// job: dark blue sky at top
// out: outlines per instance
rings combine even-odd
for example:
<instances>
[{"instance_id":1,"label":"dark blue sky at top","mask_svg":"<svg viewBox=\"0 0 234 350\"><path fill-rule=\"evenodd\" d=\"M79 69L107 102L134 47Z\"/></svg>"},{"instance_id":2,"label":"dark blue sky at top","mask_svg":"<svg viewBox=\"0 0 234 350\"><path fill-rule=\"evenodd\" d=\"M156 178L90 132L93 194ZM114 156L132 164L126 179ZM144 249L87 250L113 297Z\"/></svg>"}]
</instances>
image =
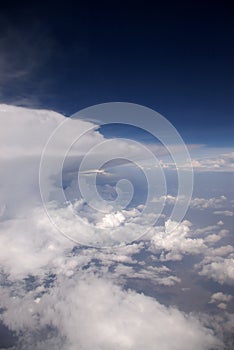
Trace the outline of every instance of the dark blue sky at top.
<instances>
[{"instance_id":1,"label":"dark blue sky at top","mask_svg":"<svg viewBox=\"0 0 234 350\"><path fill-rule=\"evenodd\" d=\"M115 1L102 1L50 2L8 2L0 5L0 43L1 57L0 102L27 106L53 109L68 115L91 105L106 102L123 101L141 104L154 109L169 119L182 135L186 142L202 143L219 146L233 146L234 114L234 5L226 1L166 1L162 3L149 1L135 2Z\"/></svg>"}]
</instances>

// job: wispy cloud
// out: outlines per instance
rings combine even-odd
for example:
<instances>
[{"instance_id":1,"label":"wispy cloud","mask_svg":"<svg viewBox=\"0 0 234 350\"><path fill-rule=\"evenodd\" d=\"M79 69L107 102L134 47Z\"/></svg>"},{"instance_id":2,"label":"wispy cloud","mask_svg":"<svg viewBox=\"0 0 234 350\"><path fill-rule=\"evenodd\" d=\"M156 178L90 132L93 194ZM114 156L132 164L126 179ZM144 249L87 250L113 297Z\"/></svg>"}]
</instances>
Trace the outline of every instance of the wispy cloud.
<instances>
[{"instance_id":1,"label":"wispy cloud","mask_svg":"<svg viewBox=\"0 0 234 350\"><path fill-rule=\"evenodd\" d=\"M1 33L0 42L0 100L3 102L9 102L16 105L33 106L37 106L40 102L41 86L48 83L46 76L43 83L40 77L40 71L47 63L56 49L56 44L54 40L42 23L36 21L33 23L30 21L25 23L21 27L5 20L4 28Z\"/></svg>"}]
</instances>

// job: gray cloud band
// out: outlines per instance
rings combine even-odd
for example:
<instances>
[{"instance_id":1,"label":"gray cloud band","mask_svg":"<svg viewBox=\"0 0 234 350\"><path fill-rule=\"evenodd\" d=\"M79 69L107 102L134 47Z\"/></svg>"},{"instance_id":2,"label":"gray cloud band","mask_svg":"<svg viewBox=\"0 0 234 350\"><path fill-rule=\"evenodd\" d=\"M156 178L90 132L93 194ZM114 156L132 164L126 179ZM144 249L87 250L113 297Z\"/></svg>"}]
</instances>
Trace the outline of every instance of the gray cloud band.
<instances>
[{"instance_id":1,"label":"gray cloud band","mask_svg":"<svg viewBox=\"0 0 234 350\"><path fill-rule=\"evenodd\" d=\"M193 171L190 156L187 148L175 127L164 117L155 111L146 107L131 103L116 102L100 104L86 108L74 114L58 126L51 135L42 153L40 165L40 190L44 207L51 221L62 234L76 242L84 245L99 247L113 246L125 243L129 243L140 238L155 225L162 212L164 203L155 199L168 195L164 171L156 156L145 143L128 139L106 139L102 137L94 137L98 134L97 127L108 124L120 124L133 126L141 129L153 135L167 150L174 163L177 172L178 184L177 198L169 219L175 223L170 229L175 229L177 224L183 220L191 199L193 188ZM139 211L134 219L115 226L110 228L97 225L81 218L78 211L74 209L74 205L68 202L63 187L63 169L65 160L73 155L79 162L77 169L77 188L82 199L92 210L104 215L116 215L123 212L127 213L127 207L131 201L134 193L134 188L127 178L119 180L116 185L117 199L110 201L101 197L97 189L97 174L102 172L103 165L112 160L123 159L134 164L142 170L147 181L148 193L143 209ZM82 138L92 133L89 150L82 143ZM186 163L186 171L184 167Z\"/></svg>"}]
</instances>

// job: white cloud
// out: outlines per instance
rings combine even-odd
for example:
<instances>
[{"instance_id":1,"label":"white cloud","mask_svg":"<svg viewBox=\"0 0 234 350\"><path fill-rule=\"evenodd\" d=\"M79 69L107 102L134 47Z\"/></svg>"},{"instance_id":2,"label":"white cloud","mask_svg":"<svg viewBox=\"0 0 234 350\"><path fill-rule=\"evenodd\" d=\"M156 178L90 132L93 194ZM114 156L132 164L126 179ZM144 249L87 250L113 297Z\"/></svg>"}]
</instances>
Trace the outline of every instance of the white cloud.
<instances>
[{"instance_id":1,"label":"white cloud","mask_svg":"<svg viewBox=\"0 0 234 350\"><path fill-rule=\"evenodd\" d=\"M187 315L174 308L168 308L160 304L155 300L142 294L138 294L130 290L124 291L119 287L107 280L99 279L93 276L76 279L60 279L50 292L41 296L40 302L36 302L29 293L23 296L12 299L5 294L3 300L7 305L7 311L3 316L5 323L12 329L17 329L24 332L23 345L24 349L36 348L41 350L47 348L72 350L77 348L87 350L99 349L106 350L118 349L125 350L129 349L141 350L145 348L155 350L159 345L161 349L169 350L194 349L211 349L218 345L219 341L214 337L209 329L202 326L200 322L192 315ZM44 338L36 341L34 330L36 326L39 335L47 325L56 330L53 337L52 333L48 339Z\"/></svg>"},{"instance_id":2,"label":"white cloud","mask_svg":"<svg viewBox=\"0 0 234 350\"><path fill-rule=\"evenodd\" d=\"M218 208L222 207L227 200L228 199L224 196L220 196L219 198L211 198L207 199L203 198L193 198L190 203L190 207L198 209Z\"/></svg>"},{"instance_id":3,"label":"white cloud","mask_svg":"<svg viewBox=\"0 0 234 350\"><path fill-rule=\"evenodd\" d=\"M227 199L226 197L222 195L223 196L217 197L208 198L196 197L191 199L189 205L191 208L196 209L202 210L203 209L216 209L221 208L227 203ZM170 195L165 195L167 196L162 196L159 198L155 198L154 197L153 202L164 202L169 205L174 205L177 201L181 202L181 203L185 201L185 197L178 197ZM225 214L229 215L229 211L214 211L215 214L219 213L225 215Z\"/></svg>"},{"instance_id":4,"label":"white cloud","mask_svg":"<svg viewBox=\"0 0 234 350\"><path fill-rule=\"evenodd\" d=\"M234 249L231 245L222 246L217 248L209 248L206 252L206 254L202 261L196 265L200 275L205 276L218 282L222 284L226 283L232 285L234 284Z\"/></svg>"},{"instance_id":5,"label":"white cloud","mask_svg":"<svg viewBox=\"0 0 234 350\"><path fill-rule=\"evenodd\" d=\"M223 172L221 171L228 172L234 172L234 155L233 148L225 148L227 149L219 148L207 148L205 145L196 145L188 145L190 152L191 159L191 163L185 163L181 166L185 169L184 170L188 169L192 165L194 171L199 172ZM161 167L168 169L175 169L175 164L167 159L161 159Z\"/></svg>"},{"instance_id":6,"label":"white cloud","mask_svg":"<svg viewBox=\"0 0 234 350\"><path fill-rule=\"evenodd\" d=\"M4 105L0 105L0 116L2 120L0 132L0 153L2 165L0 169L0 188L1 192L0 205L2 218L8 219L17 215L24 215L25 212L36 205L41 205L41 198L39 188L39 172L40 158L44 147L49 137L55 128L59 126L65 119L63 116L52 111L40 110L34 110ZM78 150L80 155L87 150L88 145L92 145L104 138L95 131L91 134L87 134L84 141L79 143L80 148ZM64 134L60 135L59 145L52 150L54 154L59 155L60 149L69 144L67 133L74 133L75 128L70 123L66 123L67 127ZM82 121L79 124L80 129L86 129L88 124ZM48 194L55 188L51 184L48 188ZM51 158L51 168L53 163Z\"/></svg>"},{"instance_id":7,"label":"white cloud","mask_svg":"<svg viewBox=\"0 0 234 350\"><path fill-rule=\"evenodd\" d=\"M234 216L234 212L229 210L222 210L218 211L214 211L214 214L219 215L228 216L232 217L230 216Z\"/></svg>"},{"instance_id":8,"label":"white cloud","mask_svg":"<svg viewBox=\"0 0 234 350\"><path fill-rule=\"evenodd\" d=\"M220 257L213 259L213 261L208 262L204 261L200 264L201 268L202 269L198 272L201 276L205 276L214 280L222 284L226 283L229 284L233 285L234 283L234 257L233 255L225 258L224 257Z\"/></svg>"},{"instance_id":9,"label":"white cloud","mask_svg":"<svg viewBox=\"0 0 234 350\"><path fill-rule=\"evenodd\" d=\"M222 149L212 148L208 150L201 148L201 152L197 152L201 154L200 155L194 156L192 156L192 163L194 170L201 171L230 171L230 172L234 171L234 154L233 149L227 149L225 154Z\"/></svg>"},{"instance_id":10,"label":"white cloud","mask_svg":"<svg viewBox=\"0 0 234 350\"><path fill-rule=\"evenodd\" d=\"M51 266L53 260L59 259L59 256L68 250L73 246L72 242L65 238L52 227L50 222L43 209L43 208L28 212L28 216L11 220L7 220L1 223L0 236L0 246L6 248L1 250L0 259L0 263L4 270L12 279L23 278L30 274L39 274L47 266Z\"/></svg>"},{"instance_id":11,"label":"white cloud","mask_svg":"<svg viewBox=\"0 0 234 350\"><path fill-rule=\"evenodd\" d=\"M179 224L174 222L168 221L165 224L165 228L157 229L155 227L155 231L156 231L151 240L150 250L151 252L160 253L160 261L175 260L182 260L183 256L189 254L199 254L205 251L206 247L203 239L199 238L191 238L192 234L191 229L190 231L191 223L186 220ZM172 229L173 227L177 227L173 230Z\"/></svg>"},{"instance_id":12,"label":"white cloud","mask_svg":"<svg viewBox=\"0 0 234 350\"><path fill-rule=\"evenodd\" d=\"M209 303L214 304L216 304L217 307L222 310L226 310L228 306L228 304L233 298L233 296L229 294L225 294L221 292L218 292L211 295L211 298Z\"/></svg>"},{"instance_id":13,"label":"white cloud","mask_svg":"<svg viewBox=\"0 0 234 350\"><path fill-rule=\"evenodd\" d=\"M98 226L96 227L105 228L111 228L120 226L125 220L125 218L122 212L117 212L115 213L107 214L103 217L101 221L96 224Z\"/></svg>"},{"instance_id":14,"label":"white cloud","mask_svg":"<svg viewBox=\"0 0 234 350\"><path fill-rule=\"evenodd\" d=\"M119 279L123 278L126 282L130 279L137 279L148 280L152 283L159 285L168 286L172 286L177 283L180 283L181 280L179 278L172 274L171 270L165 266L159 266L161 267L153 266L147 266L143 267L138 264L137 269L134 269L134 267L118 264L114 269L113 274L115 278L119 280Z\"/></svg>"},{"instance_id":15,"label":"white cloud","mask_svg":"<svg viewBox=\"0 0 234 350\"><path fill-rule=\"evenodd\" d=\"M221 292L217 292L217 293L212 294L211 298L210 303L225 302L225 303L230 302L233 298L233 296L229 294L225 294Z\"/></svg>"},{"instance_id":16,"label":"white cloud","mask_svg":"<svg viewBox=\"0 0 234 350\"><path fill-rule=\"evenodd\" d=\"M198 268L199 273L219 281L229 281L233 278L230 266L233 252L229 246L213 249L212 245L227 234L221 223L201 230L193 230L190 222L186 221L179 224L168 220L165 227L153 227L151 240L148 235L143 241L119 247L103 249L86 248L82 249L59 233L49 220L41 204L38 182L38 173L40 156L48 136L65 118L55 112L30 110L0 105L0 113L6 122L2 124L0 133L3 164L0 170L1 198L0 205L0 243L1 247L0 260L3 282L1 289L1 300L5 312L1 314L1 319L10 329L21 332L23 345L17 344L17 349L61 349L72 350L77 348L86 350L95 349L105 350L118 349L153 349L157 346L164 350L188 349L212 349L217 343L211 331L204 327L197 317L180 312L177 308L165 307L153 299L130 290L124 291L128 279L150 280L153 284L169 287L181 281L168 267L163 265L165 261L182 259L184 255L193 254L209 253ZM93 213L83 200L77 199L65 206L61 206L60 197L57 204L51 203L52 211L60 227L69 226L72 232L78 232L85 237L88 233L95 242L95 236L104 229L103 234L109 236L114 235L114 229L119 228L124 237L134 237L149 229L149 223L154 212L147 213L144 217L138 217L143 207L114 211L110 208L105 212ZM80 158L88 149L105 138L98 132L94 130L84 136L83 141L71 151L79 164ZM196 199L196 208L218 207L226 199L221 197L206 200ZM139 262L136 257L145 251L154 253L150 263ZM61 147L68 142L67 136L75 133L68 123L65 136L61 134L60 143ZM71 158L65 168L67 177L73 176L75 161ZM116 142L116 153L126 154L126 142L117 146ZM48 185L49 194L58 187L57 178ZM92 165L92 157L86 175L99 172ZM74 191L75 182L70 181L66 191L68 195ZM51 150L51 160L60 153L60 147ZM86 129L87 123L78 121L81 129ZM47 338L43 336L48 326L51 330ZM133 146L131 156L137 155ZM78 221L73 221L75 213ZM167 199L173 203L173 197ZM176 225L175 231L170 230ZM214 268L214 263L219 264Z\"/></svg>"},{"instance_id":17,"label":"white cloud","mask_svg":"<svg viewBox=\"0 0 234 350\"><path fill-rule=\"evenodd\" d=\"M223 229L219 230L219 227L217 227L220 226L217 222L217 225L210 226L212 227L212 231L210 231L210 227L208 227L206 231L204 230L203 229L203 233L215 232L215 233L208 234L204 239L204 240L207 244L211 245L215 243L220 241L223 238L229 234L229 230ZM201 233L201 230L200 231Z\"/></svg>"}]
</instances>

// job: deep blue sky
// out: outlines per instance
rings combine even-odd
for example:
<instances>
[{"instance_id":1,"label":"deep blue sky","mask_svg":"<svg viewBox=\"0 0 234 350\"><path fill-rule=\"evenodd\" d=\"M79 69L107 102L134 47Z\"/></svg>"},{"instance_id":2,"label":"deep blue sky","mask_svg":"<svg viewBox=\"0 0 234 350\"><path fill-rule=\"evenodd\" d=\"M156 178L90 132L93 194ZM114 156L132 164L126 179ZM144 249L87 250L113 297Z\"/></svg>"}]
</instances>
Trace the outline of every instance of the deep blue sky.
<instances>
[{"instance_id":1,"label":"deep blue sky","mask_svg":"<svg viewBox=\"0 0 234 350\"><path fill-rule=\"evenodd\" d=\"M12 1L0 6L0 48L1 52L0 69L0 102L10 103L35 107L50 108L68 115L94 104L112 101L123 101L143 104L156 110L169 119L179 131L187 142L205 143L209 145L232 146L234 127L234 5L226 1L165 1L163 4L151 1L137 2L108 0L110 1L76 1L75 5L68 2L20 2Z\"/></svg>"}]
</instances>

